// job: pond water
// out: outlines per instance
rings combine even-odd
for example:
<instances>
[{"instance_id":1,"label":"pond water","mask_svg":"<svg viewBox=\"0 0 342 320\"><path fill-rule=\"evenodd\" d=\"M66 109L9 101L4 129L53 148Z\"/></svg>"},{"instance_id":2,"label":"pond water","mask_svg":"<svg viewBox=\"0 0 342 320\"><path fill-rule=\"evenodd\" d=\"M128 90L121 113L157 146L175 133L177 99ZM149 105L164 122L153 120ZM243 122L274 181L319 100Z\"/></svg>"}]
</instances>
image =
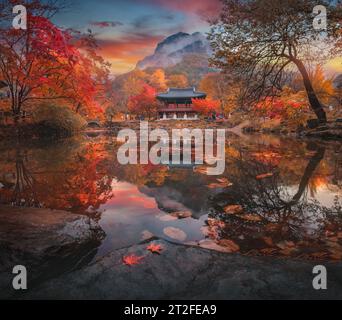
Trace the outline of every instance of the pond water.
<instances>
[{"instance_id":1,"label":"pond water","mask_svg":"<svg viewBox=\"0 0 342 320\"><path fill-rule=\"evenodd\" d=\"M258 135L242 136L228 135L226 143L226 170L221 176L206 176L204 167L182 167L143 165L120 165L116 157L119 144L113 136L99 134L74 138L58 142L12 144L0 143L0 203L14 206L51 208L89 216L96 220L105 233L93 259L100 257L115 249L128 247L154 237L177 243L201 247L228 253L237 252L247 255L294 257L303 259L342 260L342 148L339 142L317 142Z\"/></svg>"}]
</instances>

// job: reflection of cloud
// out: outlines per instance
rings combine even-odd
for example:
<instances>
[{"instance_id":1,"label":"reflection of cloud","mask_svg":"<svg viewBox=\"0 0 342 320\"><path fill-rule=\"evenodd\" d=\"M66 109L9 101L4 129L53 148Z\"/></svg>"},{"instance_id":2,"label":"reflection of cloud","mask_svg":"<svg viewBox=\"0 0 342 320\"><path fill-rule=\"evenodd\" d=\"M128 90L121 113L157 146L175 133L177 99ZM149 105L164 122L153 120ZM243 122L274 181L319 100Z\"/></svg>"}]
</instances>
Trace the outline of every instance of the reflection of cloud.
<instances>
[{"instance_id":1,"label":"reflection of cloud","mask_svg":"<svg viewBox=\"0 0 342 320\"><path fill-rule=\"evenodd\" d=\"M121 22L117 21L94 21L90 22L90 25L95 27L102 28L106 28L115 27L123 25Z\"/></svg>"},{"instance_id":2,"label":"reflection of cloud","mask_svg":"<svg viewBox=\"0 0 342 320\"><path fill-rule=\"evenodd\" d=\"M154 199L147 196L141 193L137 187L128 183L122 182L113 183L113 193L116 195L106 203L106 206L114 206L114 205L118 208L135 208L136 210L143 209L157 209L157 205Z\"/></svg>"}]
</instances>

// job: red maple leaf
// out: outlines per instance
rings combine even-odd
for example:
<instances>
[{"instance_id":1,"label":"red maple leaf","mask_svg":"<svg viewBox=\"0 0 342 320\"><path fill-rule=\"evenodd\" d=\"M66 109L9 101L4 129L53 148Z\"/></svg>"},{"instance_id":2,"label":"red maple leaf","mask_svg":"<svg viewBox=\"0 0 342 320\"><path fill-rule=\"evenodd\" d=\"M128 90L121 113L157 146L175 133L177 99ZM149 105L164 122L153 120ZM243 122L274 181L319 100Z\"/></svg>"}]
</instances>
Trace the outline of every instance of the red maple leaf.
<instances>
[{"instance_id":1,"label":"red maple leaf","mask_svg":"<svg viewBox=\"0 0 342 320\"><path fill-rule=\"evenodd\" d=\"M129 256L124 256L123 259L123 263L126 265L131 266L139 264L142 259L144 259L144 257L142 256L140 257L135 255L131 255Z\"/></svg>"},{"instance_id":2,"label":"red maple leaf","mask_svg":"<svg viewBox=\"0 0 342 320\"><path fill-rule=\"evenodd\" d=\"M147 251L148 249L151 253L156 254L161 254L161 252L163 249L164 248L160 245L158 245L153 243L151 244L147 247Z\"/></svg>"}]
</instances>

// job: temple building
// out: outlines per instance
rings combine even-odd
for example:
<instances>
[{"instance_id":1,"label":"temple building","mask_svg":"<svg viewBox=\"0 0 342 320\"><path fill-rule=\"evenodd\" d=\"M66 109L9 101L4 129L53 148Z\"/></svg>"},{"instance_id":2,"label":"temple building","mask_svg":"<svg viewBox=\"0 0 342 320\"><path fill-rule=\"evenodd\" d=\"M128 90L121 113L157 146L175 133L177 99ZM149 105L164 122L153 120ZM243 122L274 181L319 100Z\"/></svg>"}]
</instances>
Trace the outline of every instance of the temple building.
<instances>
[{"instance_id":1,"label":"temple building","mask_svg":"<svg viewBox=\"0 0 342 320\"><path fill-rule=\"evenodd\" d=\"M173 119L196 120L200 117L194 109L193 111L192 99L205 99L207 95L205 93L196 91L196 88L184 88L180 89L174 88L170 88L166 93L162 93L157 95L157 99L161 102L161 106L158 109L158 119L163 120Z\"/></svg>"}]
</instances>

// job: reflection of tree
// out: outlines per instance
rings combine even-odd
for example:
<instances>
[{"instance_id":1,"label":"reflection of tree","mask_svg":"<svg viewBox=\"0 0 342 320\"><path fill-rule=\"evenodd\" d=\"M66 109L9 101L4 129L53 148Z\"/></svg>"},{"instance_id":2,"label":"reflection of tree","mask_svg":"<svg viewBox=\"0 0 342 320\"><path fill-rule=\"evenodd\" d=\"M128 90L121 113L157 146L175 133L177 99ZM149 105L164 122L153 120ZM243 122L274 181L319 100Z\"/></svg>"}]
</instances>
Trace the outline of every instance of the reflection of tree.
<instances>
[{"instance_id":1,"label":"reflection of tree","mask_svg":"<svg viewBox=\"0 0 342 320\"><path fill-rule=\"evenodd\" d=\"M238 242L242 251L253 248L260 249L267 247L276 247L278 243L286 241L289 248L282 244L282 250L287 249L286 254L298 251L296 246L308 247L317 245L316 251L323 247L318 244L321 239L325 235L327 228L333 229L337 232L342 225L339 207L326 208L316 201L310 200L305 196L310 181L325 155L325 147L313 145L315 152L310 159L302 175L298 186L293 193L293 187L286 182L282 177L285 173L280 171L278 167L252 160L246 154L234 160L230 167L229 179L234 185L230 188L213 198L212 202L216 213L210 215L208 224L215 231L211 236L218 238L231 238ZM240 205L244 212L223 214L225 206ZM262 179L256 179L259 174L273 171L273 176ZM338 250L342 257L342 247L337 243L334 250ZM339 224L336 226L337 220Z\"/></svg>"},{"instance_id":2,"label":"reflection of tree","mask_svg":"<svg viewBox=\"0 0 342 320\"><path fill-rule=\"evenodd\" d=\"M293 197L288 194L286 181L282 181L279 169L271 164L263 162L251 160L242 155L230 165L229 176L229 180L233 183L233 187L225 194L218 195L216 198L220 203L224 198L227 203L239 203L250 212L260 213L261 214L266 211L279 212L285 209L289 210L293 206L297 204L301 200L307 189L310 180L319 164L324 157L325 149L321 147L317 147L315 154L311 158L305 169L300 181L297 191ZM256 179L257 176L266 172L271 172L275 172L273 176L265 179Z\"/></svg>"},{"instance_id":3,"label":"reflection of tree","mask_svg":"<svg viewBox=\"0 0 342 320\"><path fill-rule=\"evenodd\" d=\"M26 154L19 149L16 150L15 167L15 181L13 191L11 198L11 205L22 206L38 207L40 206L39 202L35 188L35 184L36 182L34 178L25 165L25 161L27 161Z\"/></svg>"},{"instance_id":4,"label":"reflection of tree","mask_svg":"<svg viewBox=\"0 0 342 320\"><path fill-rule=\"evenodd\" d=\"M297 193L293 196L292 200L290 203L290 205L296 204L302 197L308 185L310 180L319 164L323 159L325 154L325 148L323 147L317 147L317 150L315 154L310 160L305 170L301 180L299 186Z\"/></svg>"},{"instance_id":5,"label":"reflection of tree","mask_svg":"<svg viewBox=\"0 0 342 320\"><path fill-rule=\"evenodd\" d=\"M112 177L109 169L110 163L108 154L101 143L72 144L70 140L60 145L56 144L29 149L23 147L12 150L2 167L8 172L13 172L13 178L3 181L4 188L0 189L1 202L18 206L43 207L66 210L78 213L85 213L89 208L93 212L97 211L102 203L106 203L112 195Z\"/></svg>"}]
</instances>

